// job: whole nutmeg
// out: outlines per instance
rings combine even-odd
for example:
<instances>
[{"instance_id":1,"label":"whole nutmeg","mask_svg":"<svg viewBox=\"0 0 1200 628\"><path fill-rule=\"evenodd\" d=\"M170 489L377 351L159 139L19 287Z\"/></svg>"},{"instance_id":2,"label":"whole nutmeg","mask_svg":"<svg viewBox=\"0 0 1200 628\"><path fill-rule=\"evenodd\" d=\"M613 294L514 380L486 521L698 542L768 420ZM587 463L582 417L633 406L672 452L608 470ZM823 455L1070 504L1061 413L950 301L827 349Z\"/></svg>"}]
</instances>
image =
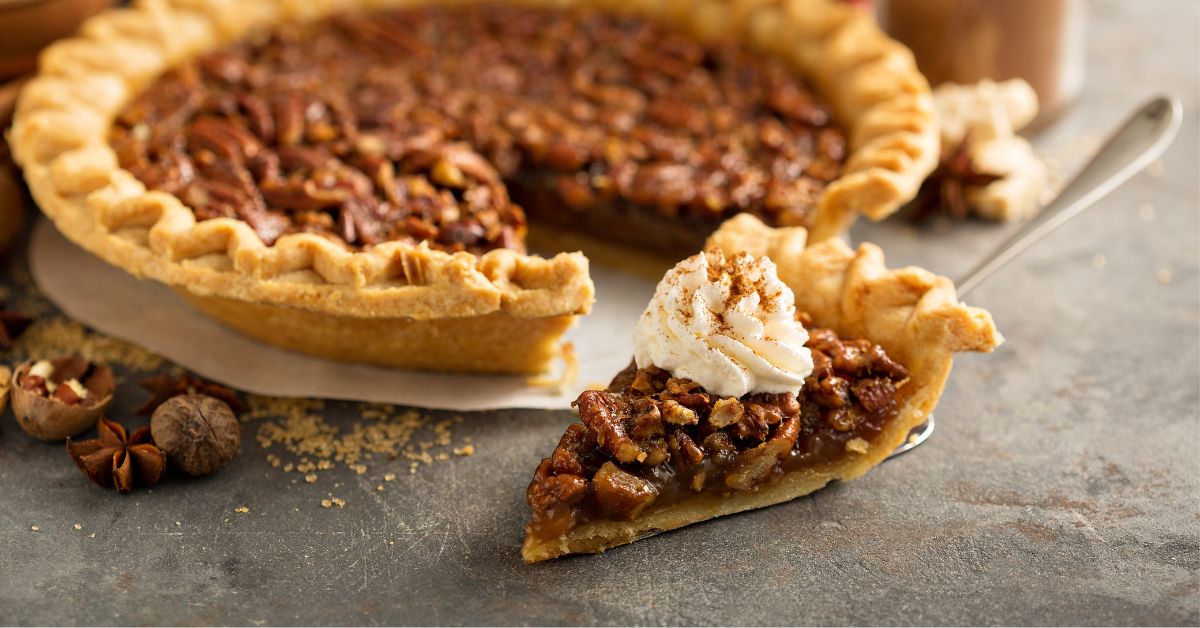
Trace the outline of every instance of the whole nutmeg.
<instances>
[{"instance_id":1,"label":"whole nutmeg","mask_svg":"<svg viewBox=\"0 0 1200 628\"><path fill-rule=\"evenodd\" d=\"M170 465L190 475L199 476L213 473L228 464L236 454L240 445L240 423L227 403L207 395L189 394L174 397L164 402L154 411L151 421L151 432L154 443L166 454Z\"/></svg>"}]
</instances>

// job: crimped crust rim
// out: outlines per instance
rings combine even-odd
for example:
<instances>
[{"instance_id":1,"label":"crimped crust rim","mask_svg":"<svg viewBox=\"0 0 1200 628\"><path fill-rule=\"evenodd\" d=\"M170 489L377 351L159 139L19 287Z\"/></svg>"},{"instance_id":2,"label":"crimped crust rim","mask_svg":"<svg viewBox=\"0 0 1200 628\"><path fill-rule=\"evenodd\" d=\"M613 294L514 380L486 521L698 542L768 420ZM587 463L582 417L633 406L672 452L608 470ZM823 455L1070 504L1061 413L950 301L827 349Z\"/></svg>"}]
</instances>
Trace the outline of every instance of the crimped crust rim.
<instances>
[{"instance_id":1,"label":"crimped crust rim","mask_svg":"<svg viewBox=\"0 0 1200 628\"><path fill-rule=\"evenodd\" d=\"M318 18L334 11L411 4L400 0L141 0L129 8L109 10L87 21L77 37L53 44L41 56L39 73L22 92L10 137L14 153L40 206L65 235L91 252L137 276L148 277L198 293L351 315L426 318L480 315L499 310L521 318L589 312L594 295L586 258L577 252L546 259L498 249L479 257L435 251L423 244L388 243L358 252L310 233L286 236L268 248L246 223L231 219L200 221L176 196L151 191L119 165L106 137L114 116L155 77L179 62L258 29L289 20ZM546 5L596 5L612 10L633 11L688 26L702 37L735 32L755 46L791 61L828 100L847 129L851 151L842 176L825 190L816 210L813 233L822 238L841 232L860 213L878 220L912 197L936 161L938 146L929 88L906 49L886 38L865 14L828 0L687 0L623 2L613 0L511 0Z\"/></svg>"}]
</instances>

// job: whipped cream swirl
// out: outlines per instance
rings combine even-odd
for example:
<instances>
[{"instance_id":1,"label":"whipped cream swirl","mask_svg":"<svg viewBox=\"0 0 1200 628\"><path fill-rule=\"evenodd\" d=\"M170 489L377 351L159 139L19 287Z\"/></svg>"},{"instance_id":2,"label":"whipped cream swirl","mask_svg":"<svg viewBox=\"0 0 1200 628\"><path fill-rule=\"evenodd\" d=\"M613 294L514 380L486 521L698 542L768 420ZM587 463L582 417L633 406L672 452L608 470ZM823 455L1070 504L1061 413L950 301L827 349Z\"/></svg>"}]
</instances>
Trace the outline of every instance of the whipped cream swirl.
<instances>
[{"instance_id":1,"label":"whipped cream swirl","mask_svg":"<svg viewBox=\"0 0 1200 628\"><path fill-rule=\"evenodd\" d=\"M814 367L810 351L804 346L808 339L807 331L795 318L794 293L779 278L773 261L744 254L727 259L715 249L685 259L664 276L635 329L635 362L641 369L653 365L698 383L712 394L737 397L750 393L797 393Z\"/></svg>"}]
</instances>

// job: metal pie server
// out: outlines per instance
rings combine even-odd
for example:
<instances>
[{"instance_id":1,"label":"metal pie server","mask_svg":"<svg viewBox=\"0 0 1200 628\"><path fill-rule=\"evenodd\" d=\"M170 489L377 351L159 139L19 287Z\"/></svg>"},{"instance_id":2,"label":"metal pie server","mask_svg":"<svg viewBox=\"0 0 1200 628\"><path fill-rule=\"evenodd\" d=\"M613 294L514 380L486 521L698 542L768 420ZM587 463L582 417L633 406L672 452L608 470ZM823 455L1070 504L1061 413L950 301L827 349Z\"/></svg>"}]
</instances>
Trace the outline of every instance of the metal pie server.
<instances>
[{"instance_id":1,"label":"metal pie server","mask_svg":"<svg viewBox=\"0 0 1200 628\"><path fill-rule=\"evenodd\" d=\"M1103 144L1091 159L1038 214L988 255L973 269L956 282L959 298L965 295L1018 255L1122 185L1161 155L1177 134L1182 118L1182 105L1176 97L1159 96L1142 105ZM936 426L932 414L925 423L913 429L906 440L889 455L891 459L911 450L928 440Z\"/></svg>"}]
</instances>

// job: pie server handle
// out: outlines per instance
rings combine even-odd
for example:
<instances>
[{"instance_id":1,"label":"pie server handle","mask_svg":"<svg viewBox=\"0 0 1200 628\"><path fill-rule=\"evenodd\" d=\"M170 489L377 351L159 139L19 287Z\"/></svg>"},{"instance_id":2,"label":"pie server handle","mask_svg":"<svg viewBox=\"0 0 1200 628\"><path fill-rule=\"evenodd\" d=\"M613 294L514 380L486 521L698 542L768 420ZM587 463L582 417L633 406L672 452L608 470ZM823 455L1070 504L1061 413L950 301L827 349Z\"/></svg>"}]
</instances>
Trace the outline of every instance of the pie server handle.
<instances>
[{"instance_id":1,"label":"pie server handle","mask_svg":"<svg viewBox=\"0 0 1200 628\"><path fill-rule=\"evenodd\" d=\"M1161 155L1177 134L1182 118L1182 105L1176 97L1159 96L1144 104L1115 132L1109 137L1092 158L1064 187L1055 199L1046 205L1038 215L1023 226L956 283L959 296L965 295L1005 264L1053 231L1081 213L1123 184ZM934 415L930 415L926 422L910 431L908 438L888 456L890 460L920 445L932 435L935 427Z\"/></svg>"},{"instance_id":2,"label":"pie server handle","mask_svg":"<svg viewBox=\"0 0 1200 628\"><path fill-rule=\"evenodd\" d=\"M1024 225L956 283L959 296L965 295L1006 263L1119 187L1161 155L1177 134L1182 118L1182 106L1176 97L1160 96L1144 104L1114 133L1109 137L1092 158L1062 189L1056 198L1046 205L1039 214Z\"/></svg>"}]
</instances>

